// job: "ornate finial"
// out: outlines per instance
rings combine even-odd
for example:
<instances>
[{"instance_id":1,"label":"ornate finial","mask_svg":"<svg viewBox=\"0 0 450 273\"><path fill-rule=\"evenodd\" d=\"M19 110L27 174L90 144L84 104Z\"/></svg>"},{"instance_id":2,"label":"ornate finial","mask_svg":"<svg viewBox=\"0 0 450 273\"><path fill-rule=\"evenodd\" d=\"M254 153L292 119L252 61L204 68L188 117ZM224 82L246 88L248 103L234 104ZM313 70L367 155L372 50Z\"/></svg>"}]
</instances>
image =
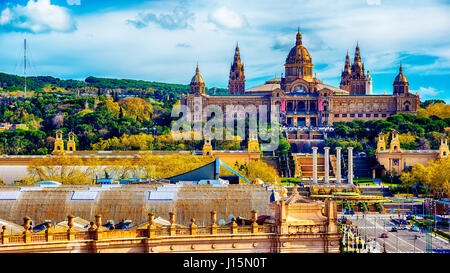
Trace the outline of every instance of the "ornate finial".
<instances>
[{"instance_id":1,"label":"ornate finial","mask_svg":"<svg viewBox=\"0 0 450 273\"><path fill-rule=\"evenodd\" d=\"M239 46L237 41L236 44L236 51L239 52Z\"/></svg>"},{"instance_id":2,"label":"ornate finial","mask_svg":"<svg viewBox=\"0 0 450 273\"><path fill-rule=\"evenodd\" d=\"M403 73L402 67L402 63L400 61L400 65L399 72L402 73Z\"/></svg>"},{"instance_id":3,"label":"ornate finial","mask_svg":"<svg viewBox=\"0 0 450 273\"><path fill-rule=\"evenodd\" d=\"M94 231L95 229L95 225L93 221L90 221L90 228L89 226L88 231Z\"/></svg>"},{"instance_id":4,"label":"ornate finial","mask_svg":"<svg viewBox=\"0 0 450 273\"><path fill-rule=\"evenodd\" d=\"M175 213L173 212L169 212L169 221L172 226L175 222Z\"/></svg>"},{"instance_id":5,"label":"ornate finial","mask_svg":"<svg viewBox=\"0 0 450 273\"><path fill-rule=\"evenodd\" d=\"M301 45L302 43L302 37L300 31L300 27L298 27L298 32L296 36L296 45Z\"/></svg>"},{"instance_id":6,"label":"ornate finial","mask_svg":"<svg viewBox=\"0 0 450 273\"><path fill-rule=\"evenodd\" d=\"M198 60L197 62L196 69L196 73L199 73L199 69Z\"/></svg>"},{"instance_id":7,"label":"ornate finial","mask_svg":"<svg viewBox=\"0 0 450 273\"><path fill-rule=\"evenodd\" d=\"M73 229L72 228L74 224L73 220L74 216L73 215L69 215L68 217L67 215L68 220L67 224L68 224L69 229Z\"/></svg>"},{"instance_id":8,"label":"ornate finial","mask_svg":"<svg viewBox=\"0 0 450 273\"><path fill-rule=\"evenodd\" d=\"M100 228L102 225L102 218L101 220L102 215L101 214L97 214L96 216L95 214L95 221L96 219L95 224L97 228L97 229L101 229Z\"/></svg>"}]
</instances>

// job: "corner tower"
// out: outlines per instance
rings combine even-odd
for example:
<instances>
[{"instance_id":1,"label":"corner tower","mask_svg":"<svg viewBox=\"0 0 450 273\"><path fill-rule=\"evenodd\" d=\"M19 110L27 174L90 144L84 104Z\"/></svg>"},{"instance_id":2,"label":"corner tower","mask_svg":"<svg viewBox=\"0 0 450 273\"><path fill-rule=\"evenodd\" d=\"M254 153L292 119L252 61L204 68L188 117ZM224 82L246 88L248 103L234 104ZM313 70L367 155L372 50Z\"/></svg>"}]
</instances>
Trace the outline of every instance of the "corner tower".
<instances>
[{"instance_id":1,"label":"corner tower","mask_svg":"<svg viewBox=\"0 0 450 273\"><path fill-rule=\"evenodd\" d=\"M235 51L234 60L232 64L230 69L229 84L228 86L230 95L243 94L244 94L245 90L245 82L244 67L241 61L240 57L240 53L238 44L237 43Z\"/></svg>"},{"instance_id":2,"label":"corner tower","mask_svg":"<svg viewBox=\"0 0 450 273\"><path fill-rule=\"evenodd\" d=\"M359 45L357 42L353 63L350 66L350 59L347 51L347 54L343 72L341 74L341 78L340 87L341 89L349 91L350 94L370 94L372 87L372 79L365 75L364 65L361 60L361 57Z\"/></svg>"}]
</instances>

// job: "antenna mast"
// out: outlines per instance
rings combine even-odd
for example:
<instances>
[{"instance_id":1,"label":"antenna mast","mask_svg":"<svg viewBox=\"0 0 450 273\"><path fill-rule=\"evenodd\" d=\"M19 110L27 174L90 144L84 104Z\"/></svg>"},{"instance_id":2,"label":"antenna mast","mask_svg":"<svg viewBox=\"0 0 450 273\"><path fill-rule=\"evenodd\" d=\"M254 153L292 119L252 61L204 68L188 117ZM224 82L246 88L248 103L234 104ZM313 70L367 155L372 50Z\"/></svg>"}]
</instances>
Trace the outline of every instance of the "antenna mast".
<instances>
[{"instance_id":1,"label":"antenna mast","mask_svg":"<svg viewBox=\"0 0 450 273\"><path fill-rule=\"evenodd\" d=\"M26 98L27 87L26 80L26 62L27 64L26 57L26 39L24 39L24 97Z\"/></svg>"}]
</instances>

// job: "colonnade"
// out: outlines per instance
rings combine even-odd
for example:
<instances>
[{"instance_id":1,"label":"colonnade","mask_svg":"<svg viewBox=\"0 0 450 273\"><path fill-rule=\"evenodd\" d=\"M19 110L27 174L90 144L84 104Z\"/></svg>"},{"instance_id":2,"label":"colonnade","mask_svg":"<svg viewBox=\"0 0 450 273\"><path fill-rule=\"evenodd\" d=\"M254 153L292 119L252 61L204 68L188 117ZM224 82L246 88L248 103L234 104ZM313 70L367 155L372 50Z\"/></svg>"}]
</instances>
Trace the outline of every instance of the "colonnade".
<instances>
[{"instance_id":1,"label":"colonnade","mask_svg":"<svg viewBox=\"0 0 450 273\"><path fill-rule=\"evenodd\" d=\"M341 155L342 147L336 147L336 185L340 185L342 181L341 170ZM353 147L347 147L348 155L348 164L347 183L353 185ZM324 161L325 168L324 181L325 185L330 183L329 170L329 166L330 158L329 151L330 147L324 147ZM313 147L313 184L318 184L317 159L317 153L318 147Z\"/></svg>"}]
</instances>

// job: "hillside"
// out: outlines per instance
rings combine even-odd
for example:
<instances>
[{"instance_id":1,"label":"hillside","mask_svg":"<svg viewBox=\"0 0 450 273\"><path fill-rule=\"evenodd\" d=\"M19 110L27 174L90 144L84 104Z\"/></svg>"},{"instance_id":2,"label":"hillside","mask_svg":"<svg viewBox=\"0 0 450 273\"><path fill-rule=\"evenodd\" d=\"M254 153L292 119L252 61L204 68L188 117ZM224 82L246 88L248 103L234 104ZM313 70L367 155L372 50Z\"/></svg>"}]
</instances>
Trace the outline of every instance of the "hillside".
<instances>
[{"instance_id":1,"label":"hillside","mask_svg":"<svg viewBox=\"0 0 450 273\"><path fill-rule=\"evenodd\" d=\"M63 88L70 91L85 92L93 92L104 93L108 91L112 91L122 93L125 95L136 95L137 92L144 96L159 100L168 98L168 96L177 97L182 94L189 92L189 85L155 82L139 80L125 79L102 78L90 76L83 81L70 79L66 80L57 78L50 76L33 76L27 78L27 84L28 90L39 91L45 91L44 88L49 85L55 87ZM19 91L23 90L24 78L20 76L3 73L0 72L0 86L3 91ZM227 94L228 90L224 88L206 88L206 93L223 94Z\"/></svg>"}]
</instances>

